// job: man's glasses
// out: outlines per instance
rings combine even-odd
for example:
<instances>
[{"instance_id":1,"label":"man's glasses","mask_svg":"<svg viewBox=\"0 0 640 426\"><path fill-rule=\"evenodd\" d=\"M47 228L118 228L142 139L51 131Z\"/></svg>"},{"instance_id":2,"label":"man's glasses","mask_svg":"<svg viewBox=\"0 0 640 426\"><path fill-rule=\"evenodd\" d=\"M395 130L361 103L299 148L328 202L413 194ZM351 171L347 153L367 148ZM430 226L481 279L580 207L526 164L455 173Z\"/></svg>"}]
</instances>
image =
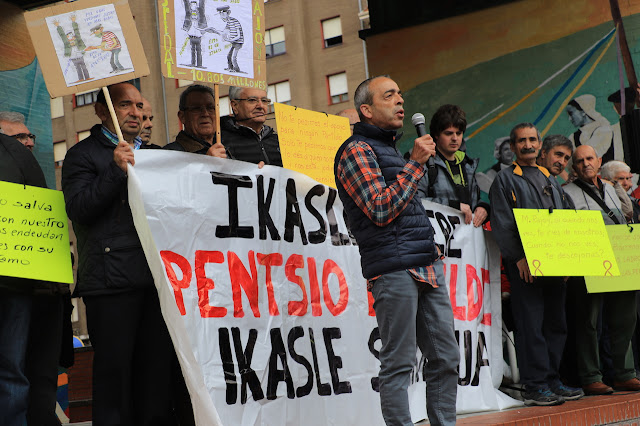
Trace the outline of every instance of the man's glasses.
<instances>
[{"instance_id":1,"label":"man's glasses","mask_svg":"<svg viewBox=\"0 0 640 426\"><path fill-rule=\"evenodd\" d=\"M266 105L270 105L271 103L271 99L265 98L250 97L248 98L239 98L234 100L239 101L245 101L250 105L255 105L259 102Z\"/></svg>"},{"instance_id":2,"label":"man's glasses","mask_svg":"<svg viewBox=\"0 0 640 426\"><path fill-rule=\"evenodd\" d=\"M200 113L205 112L209 114L213 114L215 111L215 106L213 105L205 105L201 106L189 106L184 108L184 111L191 113Z\"/></svg>"},{"instance_id":3,"label":"man's glasses","mask_svg":"<svg viewBox=\"0 0 640 426\"><path fill-rule=\"evenodd\" d=\"M22 142L25 141L30 138L35 144L36 136L36 135L29 133L17 133L19 134L10 135L8 135L17 139Z\"/></svg>"}]
</instances>

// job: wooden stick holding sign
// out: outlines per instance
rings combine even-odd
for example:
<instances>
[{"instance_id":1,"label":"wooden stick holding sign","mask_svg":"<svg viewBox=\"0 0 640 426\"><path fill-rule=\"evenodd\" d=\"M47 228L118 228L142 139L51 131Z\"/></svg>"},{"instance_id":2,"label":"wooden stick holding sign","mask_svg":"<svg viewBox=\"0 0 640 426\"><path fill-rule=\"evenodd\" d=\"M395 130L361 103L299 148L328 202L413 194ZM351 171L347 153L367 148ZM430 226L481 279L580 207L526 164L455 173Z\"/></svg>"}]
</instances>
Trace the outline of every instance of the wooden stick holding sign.
<instances>
[{"instance_id":1,"label":"wooden stick holding sign","mask_svg":"<svg viewBox=\"0 0 640 426\"><path fill-rule=\"evenodd\" d=\"M125 141L124 140L120 127L110 95L108 88L105 85L102 89L111 117L119 142Z\"/></svg>"},{"instance_id":2,"label":"wooden stick holding sign","mask_svg":"<svg viewBox=\"0 0 640 426\"><path fill-rule=\"evenodd\" d=\"M219 100L219 84L214 84L214 98L215 112L216 134L216 139L215 144L221 143L220 119Z\"/></svg>"}]
</instances>

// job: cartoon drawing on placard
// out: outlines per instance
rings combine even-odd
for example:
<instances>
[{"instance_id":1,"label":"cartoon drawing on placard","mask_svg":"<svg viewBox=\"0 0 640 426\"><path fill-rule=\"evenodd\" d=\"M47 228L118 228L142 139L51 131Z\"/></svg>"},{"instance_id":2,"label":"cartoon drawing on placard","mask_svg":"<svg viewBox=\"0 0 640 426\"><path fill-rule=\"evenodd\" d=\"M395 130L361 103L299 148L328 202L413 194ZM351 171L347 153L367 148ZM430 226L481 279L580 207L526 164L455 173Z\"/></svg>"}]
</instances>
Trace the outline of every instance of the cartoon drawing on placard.
<instances>
[{"instance_id":1,"label":"cartoon drawing on placard","mask_svg":"<svg viewBox=\"0 0 640 426\"><path fill-rule=\"evenodd\" d=\"M77 10L71 13L66 13L45 18L66 84L72 86L94 79L100 79L110 77L116 74L132 72L133 66L115 9L111 3L103 6ZM67 27L71 27L72 31L66 31Z\"/></svg>"},{"instance_id":2,"label":"cartoon drawing on placard","mask_svg":"<svg viewBox=\"0 0 640 426\"><path fill-rule=\"evenodd\" d=\"M174 0L176 33L177 37L176 54L181 67L206 69L213 72L221 72L246 75L253 79L253 42L252 38L253 20L251 12L251 2L247 0L239 0L231 6L224 0Z\"/></svg>"},{"instance_id":3,"label":"cartoon drawing on placard","mask_svg":"<svg viewBox=\"0 0 640 426\"><path fill-rule=\"evenodd\" d=\"M83 40L77 23L76 22L76 16L72 15L70 19L71 23L72 31L66 33L58 21L53 22L64 46L64 56L70 60L76 68L77 76L77 83L93 79L89 74L84 58L86 45Z\"/></svg>"},{"instance_id":4,"label":"cartoon drawing on placard","mask_svg":"<svg viewBox=\"0 0 640 426\"><path fill-rule=\"evenodd\" d=\"M206 28L207 24L207 20L205 12L205 0L199 0L199 4L196 0L184 0L185 17L182 29L187 32L191 54L191 60L190 64L182 64L182 65L191 67L204 68L202 65L202 46L201 44L203 32L202 28Z\"/></svg>"},{"instance_id":5,"label":"cartoon drawing on placard","mask_svg":"<svg viewBox=\"0 0 640 426\"><path fill-rule=\"evenodd\" d=\"M126 70L121 64L118 59L120 53L122 49L122 46L118 38L114 32L110 31L105 31L103 24L99 24L91 28L91 33L95 36L101 39L101 44L96 46L90 46L85 49L90 50L100 49L106 52L110 52L110 64L112 68L111 74Z\"/></svg>"},{"instance_id":6,"label":"cartoon drawing on placard","mask_svg":"<svg viewBox=\"0 0 640 426\"><path fill-rule=\"evenodd\" d=\"M230 43L230 47L228 51L227 59L228 67L224 70L240 73L242 72L238 65L237 58L239 50L241 49L244 43L244 38L242 26L238 20L231 16L231 11L228 5L217 7L220 18L226 23L225 28L221 31L211 28L206 28L205 31L221 35L225 41Z\"/></svg>"}]
</instances>

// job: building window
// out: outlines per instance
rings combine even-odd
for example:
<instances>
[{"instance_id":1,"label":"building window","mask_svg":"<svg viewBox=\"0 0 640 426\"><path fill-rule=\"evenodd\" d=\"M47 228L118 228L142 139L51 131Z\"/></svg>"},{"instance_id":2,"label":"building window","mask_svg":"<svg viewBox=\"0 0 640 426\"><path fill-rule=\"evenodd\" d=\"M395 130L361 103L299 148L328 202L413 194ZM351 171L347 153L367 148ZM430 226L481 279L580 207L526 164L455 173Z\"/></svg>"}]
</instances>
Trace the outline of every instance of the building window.
<instances>
[{"instance_id":1,"label":"building window","mask_svg":"<svg viewBox=\"0 0 640 426\"><path fill-rule=\"evenodd\" d=\"M340 17L333 18L322 21L322 28L325 48L334 46L342 44L342 35L341 22Z\"/></svg>"},{"instance_id":2,"label":"building window","mask_svg":"<svg viewBox=\"0 0 640 426\"><path fill-rule=\"evenodd\" d=\"M285 27L281 26L265 31L265 35L266 57L268 58L274 56L281 55L286 53L285 42L285 37L284 28Z\"/></svg>"},{"instance_id":3,"label":"building window","mask_svg":"<svg viewBox=\"0 0 640 426\"><path fill-rule=\"evenodd\" d=\"M334 104L347 101L349 99L348 94L348 90L346 72L341 73L332 75L327 77L329 89L330 99L330 104Z\"/></svg>"},{"instance_id":4,"label":"building window","mask_svg":"<svg viewBox=\"0 0 640 426\"><path fill-rule=\"evenodd\" d=\"M220 117L230 115L231 111L229 97L227 96L223 96L225 97L220 97L219 100Z\"/></svg>"},{"instance_id":5,"label":"building window","mask_svg":"<svg viewBox=\"0 0 640 426\"><path fill-rule=\"evenodd\" d=\"M74 96L74 101L75 107L78 107L95 103L97 99L98 94L101 89L96 90L77 93Z\"/></svg>"},{"instance_id":6,"label":"building window","mask_svg":"<svg viewBox=\"0 0 640 426\"><path fill-rule=\"evenodd\" d=\"M291 103L291 99L290 84L288 80L281 82L269 85L267 89L267 96L274 102L290 105Z\"/></svg>"},{"instance_id":7,"label":"building window","mask_svg":"<svg viewBox=\"0 0 640 426\"><path fill-rule=\"evenodd\" d=\"M77 142L81 141L85 139L90 136L91 133L90 130L86 130L88 131L82 131L77 133Z\"/></svg>"},{"instance_id":8,"label":"building window","mask_svg":"<svg viewBox=\"0 0 640 426\"><path fill-rule=\"evenodd\" d=\"M64 116L64 112L63 99L62 97L58 97L50 100L51 116L52 119L58 118Z\"/></svg>"},{"instance_id":9,"label":"building window","mask_svg":"<svg viewBox=\"0 0 640 426\"><path fill-rule=\"evenodd\" d=\"M57 167L61 167L63 163L63 161L67 151L66 142L64 141L56 141L53 145L53 149L55 166Z\"/></svg>"}]
</instances>

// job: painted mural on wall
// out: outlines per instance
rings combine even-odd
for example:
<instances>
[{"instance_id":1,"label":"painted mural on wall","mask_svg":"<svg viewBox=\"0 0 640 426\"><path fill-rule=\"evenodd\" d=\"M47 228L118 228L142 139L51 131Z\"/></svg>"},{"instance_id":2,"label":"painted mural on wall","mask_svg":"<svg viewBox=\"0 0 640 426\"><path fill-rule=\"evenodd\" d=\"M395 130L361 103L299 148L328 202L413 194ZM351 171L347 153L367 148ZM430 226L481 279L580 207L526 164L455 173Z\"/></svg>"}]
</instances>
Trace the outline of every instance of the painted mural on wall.
<instances>
[{"instance_id":1,"label":"painted mural on wall","mask_svg":"<svg viewBox=\"0 0 640 426\"><path fill-rule=\"evenodd\" d=\"M0 18L0 87L0 111L12 111L22 113L25 117L25 123L31 133L38 135L33 152L44 172L49 188L56 188L55 178L50 107L50 100L38 62L20 9L11 5L6 5Z\"/></svg>"},{"instance_id":2,"label":"painted mural on wall","mask_svg":"<svg viewBox=\"0 0 640 426\"><path fill-rule=\"evenodd\" d=\"M447 103L457 104L465 110L469 124L465 136L467 152L470 156L480 158L479 179L482 189L487 191L493 176L511 160L504 142L511 129L518 123L531 122L537 126L543 136L553 134L564 134L577 145L590 144L604 160L614 159L623 160L622 140L619 122L620 118L609 98L620 86L615 30L612 21L548 43L514 52L449 75L420 84L405 93L406 116L422 111L428 120L440 105ZM624 18L627 40L635 62L640 50L640 13ZM410 124L405 123L405 136L400 143L401 150L406 151L411 147L415 131Z\"/></svg>"}]
</instances>

